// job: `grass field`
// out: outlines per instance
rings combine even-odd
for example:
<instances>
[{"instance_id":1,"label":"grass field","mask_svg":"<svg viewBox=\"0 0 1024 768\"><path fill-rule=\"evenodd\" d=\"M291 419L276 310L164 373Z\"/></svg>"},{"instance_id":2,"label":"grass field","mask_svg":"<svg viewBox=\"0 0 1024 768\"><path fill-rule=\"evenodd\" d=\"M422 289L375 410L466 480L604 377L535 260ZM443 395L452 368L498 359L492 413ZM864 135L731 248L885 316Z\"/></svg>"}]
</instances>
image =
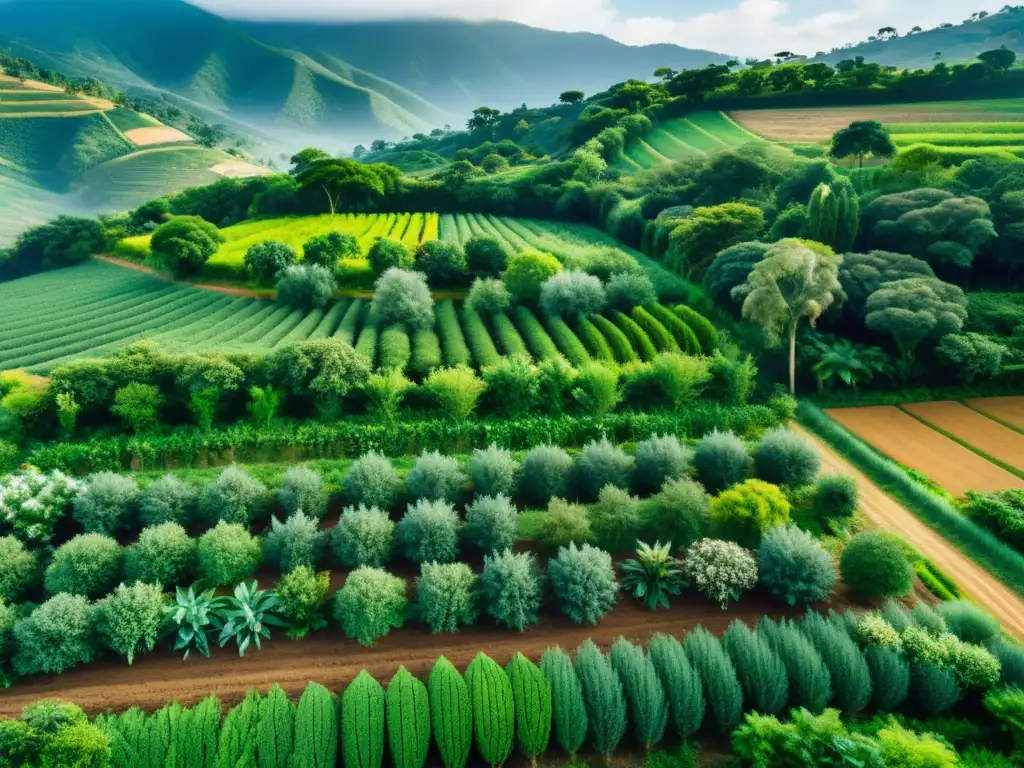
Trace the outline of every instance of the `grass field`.
<instances>
[{"instance_id":1,"label":"grass field","mask_svg":"<svg viewBox=\"0 0 1024 768\"><path fill-rule=\"evenodd\" d=\"M692 158L725 149L734 148L753 141L764 141L761 137L746 130L723 113L706 111L659 123L647 137L630 141L620 158L613 166L623 171L652 168L658 165Z\"/></svg>"},{"instance_id":2,"label":"grass field","mask_svg":"<svg viewBox=\"0 0 1024 768\"><path fill-rule=\"evenodd\" d=\"M128 109L121 108L117 108L106 113L108 117L118 130L124 132L141 128L158 127L162 125L159 121L140 114Z\"/></svg>"}]
</instances>

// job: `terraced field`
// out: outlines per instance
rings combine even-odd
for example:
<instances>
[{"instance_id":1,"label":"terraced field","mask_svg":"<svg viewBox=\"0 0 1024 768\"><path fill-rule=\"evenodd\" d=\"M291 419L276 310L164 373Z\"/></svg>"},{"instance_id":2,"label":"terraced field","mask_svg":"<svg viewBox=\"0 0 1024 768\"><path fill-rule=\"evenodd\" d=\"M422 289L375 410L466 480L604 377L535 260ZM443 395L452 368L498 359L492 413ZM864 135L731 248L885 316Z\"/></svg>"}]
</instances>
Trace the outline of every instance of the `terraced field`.
<instances>
[{"instance_id":1,"label":"terraced field","mask_svg":"<svg viewBox=\"0 0 1024 768\"><path fill-rule=\"evenodd\" d=\"M987 417L988 400L969 400L969 406L952 401L875 407L831 409L829 415L882 453L907 467L919 471L954 495L961 495L968 490L991 491L1024 487L1024 434ZM1003 411L1011 418L1024 418L1022 404L997 402L992 405L995 412Z\"/></svg>"},{"instance_id":2,"label":"terraced field","mask_svg":"<svg viewBox=\"0 0 1024 768\"><path fill-rule=\"evenodd\" d=\"M733 148L753 141L757 142L764 141L761 137L746 130L722 112L696 112L689 116L659 123L647 137L631 141L614 167L625 171L651 168L658 165L697 157L724 149Z\"/></svg>"}]
</instances>

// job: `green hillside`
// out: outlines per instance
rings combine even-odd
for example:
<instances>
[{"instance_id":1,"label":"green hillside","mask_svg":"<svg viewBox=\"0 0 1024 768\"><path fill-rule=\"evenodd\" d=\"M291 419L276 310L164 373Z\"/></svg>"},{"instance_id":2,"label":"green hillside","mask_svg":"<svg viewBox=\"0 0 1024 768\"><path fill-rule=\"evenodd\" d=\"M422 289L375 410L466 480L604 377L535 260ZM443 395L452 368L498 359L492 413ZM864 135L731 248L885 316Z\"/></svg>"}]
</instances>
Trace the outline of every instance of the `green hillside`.
<instances>
[{"instance_id":1,"label":"green hillside","mask_svg":"<svg viewBox=\"0 0 1024 768\"><path fill-rule=\"evenodd\" d=\"M686 117L658 123L647 136L630 140L620 157L612 164L617 170L628 172L651 168L663 164L690 159L726 149L735 148L751 142L763 142L762 138L742 127L722 112L703 111L691 114Z\"/></svg>"}]
</instances>

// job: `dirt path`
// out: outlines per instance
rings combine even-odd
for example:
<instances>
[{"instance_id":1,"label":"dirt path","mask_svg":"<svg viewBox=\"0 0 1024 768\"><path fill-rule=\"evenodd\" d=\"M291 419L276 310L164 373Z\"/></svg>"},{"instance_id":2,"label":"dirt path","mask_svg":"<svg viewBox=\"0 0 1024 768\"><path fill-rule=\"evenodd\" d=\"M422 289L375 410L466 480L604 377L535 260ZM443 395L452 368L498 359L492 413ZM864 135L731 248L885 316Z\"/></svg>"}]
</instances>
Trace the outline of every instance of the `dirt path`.
<instances>
[{"instance_id":1,"label":"dirt path","mask_svg":"<svg viewBox=\"0 0 1024 768\"><path fill-rule=\"evenodd\" d=\"M623 595L618 606L596 626L578 626L562 616L545 614L539 623L521 633L496 627L487 620L454 634L433 635L416 621L380 640L374 649L363 648L333 629L314 633L303 641L288 641L277 629L262 651L251 651L242 659L230 649L213 649L211 660L195 655L185 662L162 646L158 651L137 658L131 667L122 659L106 658L59 675L27 679L0 693L0 716L16 716L26 704L45 697L58 697L78 704L91 714L137 707L155 709L174 699L189 705L214 692L226 703L238 702L250 687L265 690L276 682L294 697L312 680L337 691L365 668L380 680L389 679L401 664L417 675L426 675L440 654L462 669L482 650L503 665L518 651L537 661L546 648L558 645L571 651L589 637L606 648L621 635L640 642L659 632L681 635L700 624L719 634L736 617L751 625L764 615L776 617L803 615L801 610L789 609L764 594L753 593L728 612L689 591L675 601L671 610L653 613ZM827 606L841 611L854 607L842 589Z\"/></svg>"},{"instance_id":2,"label":"dirt path","mask_svg":"<svg viewBox=\"0 0 1024 768\"><path fill-rule=\"evenodd\" d=\"M867 407L827 409L826 413L850 431L898 463L919 471L957 497L968 490L991 491L1024 487L1024 480L1014 475L922 423L907 413L894 406L873 406Z\"/></svg>"},{"instance_id":3,"label":"dirt path","mask_svg":"<svg viewBox=\"0 0 1024 768\"><path fill-rule=\"evenodd\" d=\"M997 422L958 402L948 401L938 401L927 403L905 404L900 407L905 411L1007 466L1024 471L1024 435Z\"/></svg>"},{"instance_id":4,"label":"dirt path","mask_svg":"<svg viewBox=\"0 0 1024 768\"><path fill-rule=\"evenodd\" d=\"M1003 397L984 398L965 400L966 404L972 408L994 418L1019 430L1024 431L1024 396L1007 396Z\"/></svg>"},{"instance_id":5,"label":"dirt path","mask_svg":"<svg viewBox=\"0 0 1024 768\"><path fill-rule=\"evenodd\" d=\"M999 620L1004 630L1024 642L1024 601L1008 587L975 563L948 541L886 494L850 463L836 454L816 437L797 425L793 425L793 429L811 442L817 449L822 458L822 471L832 473L839 472L853 476L859 483L861 508L869 520L878 527L892 531L907 539L924 555L938 564L951 575L964 593Z\"/></svg>"}]
</instances>

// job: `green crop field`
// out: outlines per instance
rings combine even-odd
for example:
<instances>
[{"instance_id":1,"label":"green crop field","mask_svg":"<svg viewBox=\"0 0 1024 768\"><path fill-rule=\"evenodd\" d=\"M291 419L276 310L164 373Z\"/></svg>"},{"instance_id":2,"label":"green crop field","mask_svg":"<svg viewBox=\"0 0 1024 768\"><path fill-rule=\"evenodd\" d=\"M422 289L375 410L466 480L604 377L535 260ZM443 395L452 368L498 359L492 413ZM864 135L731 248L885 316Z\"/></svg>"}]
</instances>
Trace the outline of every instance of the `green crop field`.
<instances>
[{"instance_id":1,"label":"green crop field","mask_svg":"<svg viewBox=\"0 0 1024 768\"><path fill-rule=\"evenodd\" d=\"M91 102L70 99L62 101L28 101L0 103L0 118L21 118L25 119L29 116L47 115L51 114L56 117L77 113L97 113L103 111Z\"/></svg>"},{"instance_id":2,"label":"green crop field","mask_svg":"<svg viewBox=\"0 0 1024 768\"><path fill-rule=\"evenodd\" d=\"M66 102L71 101L76 102L81 100L76 97L63 92L55 91L40 91L24 90L11 93L4 92L0 89L0 107L3 107L10 103L16 103L28 101L61 101Z\"/></svg>"},{"instance_id":3,"label":"green crop field","mask_svg":"<svg viewBox=\"0 0 1024 768\"><path fill-rule=\"evenodd\" d=\"M154 127L162 125L159 121L153 119L135 112L131 110L122 108L116 108L105 113L116 128L123 132L135 129Z\"/></svg>"},{"instance_id":4,"label":"green crop field","mask_svg":"<svg viewBox=\"0 0 1024 768\"><path fill-rule=\"evenodd\" d=\"M762 142L762 138L744 129L723 113L707 111L659 123L647 137L631 140L614 167L626 172L655 167L661 164L689 159L722 150L737 147L750 142Z\"/></svg>"},{"instance_id":5,"label":"green crop field","mask_svg":"<svg viewBox=\"0 0 1024 768\"><path fill-rule=\"evenodd\" d=\"M59 195L40 187L12 169L0 167L0 247L6 247L12 243L18 235L28 227L44 223L67 211L66 206Z\"/></svg>"},{"instance_id":6,"label":"green crop field","mask_svg":"<svg viewBox=\"0 0 1024 768\"><path fill-rule=\"evenodd\" d=\"M91 163L103 162L129 152L131 148L99 113L60 119L39 118L13 119L0 119L0 156L34 173L53 179L54 184L68 183L76 171Z\"/></svg>"}]
</instances>

